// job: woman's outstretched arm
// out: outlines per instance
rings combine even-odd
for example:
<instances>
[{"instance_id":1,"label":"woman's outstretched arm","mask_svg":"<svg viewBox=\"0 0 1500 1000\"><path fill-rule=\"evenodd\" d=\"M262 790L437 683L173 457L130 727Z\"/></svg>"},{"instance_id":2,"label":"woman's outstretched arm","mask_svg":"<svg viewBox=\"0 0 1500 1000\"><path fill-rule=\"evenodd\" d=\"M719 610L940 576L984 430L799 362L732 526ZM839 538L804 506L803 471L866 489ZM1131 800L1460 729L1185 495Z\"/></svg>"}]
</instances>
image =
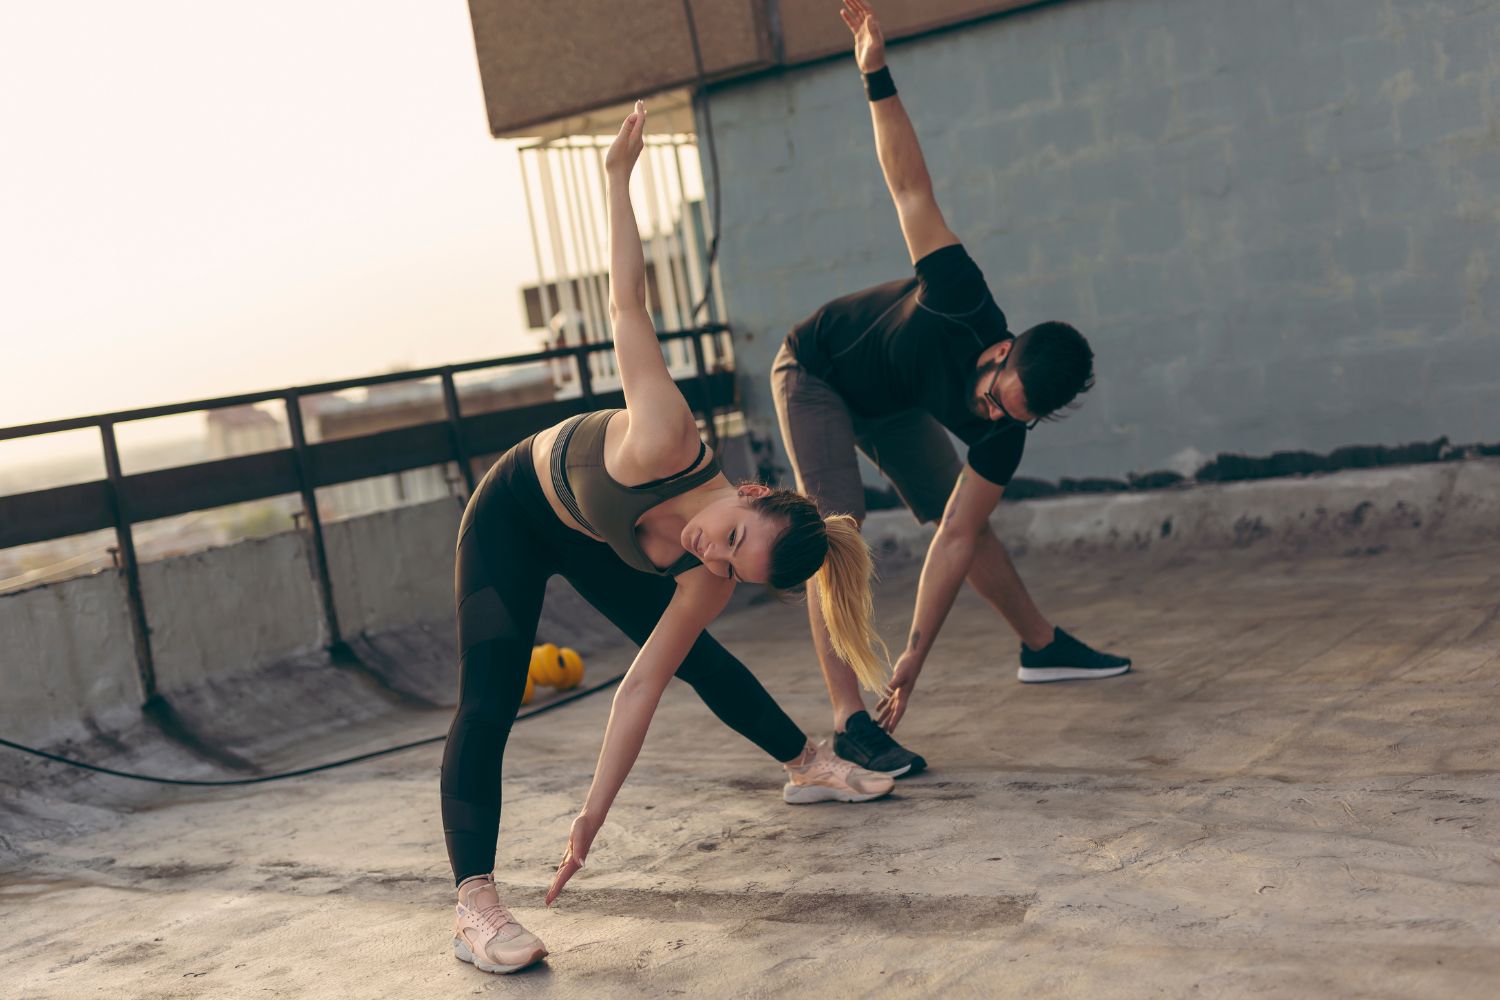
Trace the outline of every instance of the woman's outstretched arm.
<instances>
[{"instance_id":1,"label":"woman's outstretched arm","mask_svg":"<svg viewBox=\"0 0 1500 1000\"><path fill-rule=\"evenodd\" d=\"M722 611L734 589L732 582L696 571L681 579L672 600L630 667L615 694L593 780L583 808L573 822L563 859L545 900L549 906L573 874L582 868L591 844L615 798L635 762L663 691L704 629Z\"/></svg>"},{"instance_id":2,"label":"woman's outstretched arm","mask_svg":"<svg viewBox=\"0 0 1500 1000\"><path fill-rule=\"evenodd\" d=\"M644 146L645 106L638 100L633 111L625 120L606 157L611 256L609 311L619 371L630 421L627 439L631 452L647 465L661 465L673 473L698 453L699 441L696 423L689 406L668 372L647 306L643 249L630 195L630 176Z\"/></svg>"}]
</instances>

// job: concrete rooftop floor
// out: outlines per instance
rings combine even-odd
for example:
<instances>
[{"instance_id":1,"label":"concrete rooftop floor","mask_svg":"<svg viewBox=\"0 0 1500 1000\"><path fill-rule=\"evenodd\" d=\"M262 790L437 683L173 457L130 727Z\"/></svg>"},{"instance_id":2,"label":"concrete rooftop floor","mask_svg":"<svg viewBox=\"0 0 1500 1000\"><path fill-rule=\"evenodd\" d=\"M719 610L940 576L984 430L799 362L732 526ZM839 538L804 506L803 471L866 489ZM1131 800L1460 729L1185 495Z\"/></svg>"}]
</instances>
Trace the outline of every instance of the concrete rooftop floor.
<instances>
[{"instance_id":1,"label":"concrete rooftop floor","mask_svg":"<svg viewBox=\"0 0 1500 1000\"><path fill-rule=\"evenodd\" d=\"M777 767L715 721L683 685L669 691L641 759L582 872L550 913L540 900L590 776L610 699L602 695L518 725L508 754L499 875L518 914L554 951L547 964L513 977L488 977L450 955L451 893L437 809L438 746L283 784L217 791L167 792L106 829L24 847L36 854L0 873L0 946L7 997L513 997L1212 996L1491 997L1500 976L1500 725L1500 563L1493 552L1411 551L1284 558L1216 553L1185 557L1026 557L1020 565L1048 613L1085 639L1135 656L1137 673L1097 683L1023 686L1014 680L1016 642L988 605L966 590L947 625L900 734L933 768L878 804L786 807ZM815 736L827 734L828 712L800 608L762 604L714 629ZM409 712L337 749L351 752L444 729L446 714ZM908 565L885 582L878 603L892 641L904 633L917 573Z\"/></svg>"}]
</instances>

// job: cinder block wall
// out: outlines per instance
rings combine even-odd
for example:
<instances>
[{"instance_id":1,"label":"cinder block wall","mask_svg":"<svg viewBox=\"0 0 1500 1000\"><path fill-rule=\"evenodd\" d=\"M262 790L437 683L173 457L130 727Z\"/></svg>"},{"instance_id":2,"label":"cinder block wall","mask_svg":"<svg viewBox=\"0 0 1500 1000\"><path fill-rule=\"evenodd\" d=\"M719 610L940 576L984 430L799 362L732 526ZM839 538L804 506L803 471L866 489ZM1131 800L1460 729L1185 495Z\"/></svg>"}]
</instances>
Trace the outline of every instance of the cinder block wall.
<instances>
[{"instance_id":1,"label":"cinder block wall","mask_svg":"<svg viewBox=\"0 0 1500 1000\"><path fill-rule=\"evenodd\" d=\"M1099 382L1078 413L1035 434L1020 473L1040 477L1104 475L1193 463L1192 454L1401 442L1447 435L1459 442L1500 437L1500 195L1500 4L1468 0L1067 0L891 47L890 65L920 136L944 214L984 270L1015 331L1053 317L1079 325L1096 348ZM780 445L765 375L788 328L830 298L910 271L876 159L868 114L852 58L718 88L712 94L723 198L721 268L755 430Z\"/></svg>"}]
</instances>

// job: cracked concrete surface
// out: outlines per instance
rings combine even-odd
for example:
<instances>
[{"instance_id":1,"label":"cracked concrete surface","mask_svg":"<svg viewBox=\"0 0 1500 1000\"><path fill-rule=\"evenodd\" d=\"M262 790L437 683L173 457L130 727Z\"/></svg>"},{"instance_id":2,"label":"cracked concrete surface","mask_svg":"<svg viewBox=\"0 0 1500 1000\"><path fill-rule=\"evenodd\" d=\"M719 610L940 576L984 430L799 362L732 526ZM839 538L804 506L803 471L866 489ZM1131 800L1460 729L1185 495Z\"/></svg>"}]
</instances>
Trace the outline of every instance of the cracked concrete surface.
<instances>
[{"instance_id":1,"label":"cracked concrete surface","mask_svg":"<svg viewBox=\"0 0 1500 1000\"><path fill-rule=\"evenodd\" d=\"M490 977L454 960L449 949L450 889L437 809L438 746L296 781L240 789L142 792L91 778L53 791L97 811L92 831L25 845L0 876L0 943L7 997L426 997L500 993L522 997L1207 996L1490 997L1500 979L1500 877L1497 694L1500 690L1500 563L1493 552L1452 549L1276 559L1253 555L1027 557L1020 565L1048 614L1086 640L1134 655L1138 672L1116 680L1034 687L1015 682L1015 639L977 595L964 591L922 678L900 737L931 760L932 770L872 805L784 806L778 768L711 718L684 685L669 691L643 754L585 868L550 913L539 902L591 773L609 698L599 696L519 725L508 750L499 872L509 902L554 951L546 965L512 977ZM829 716L800 608L760 604L714 629L815 736L825 734ZM296 764L442 730L446 713L403 710L311 748ZM902 636L916 586L914 565L884 583L878 601L888 639Z\"/></svg>"}]
</instances>

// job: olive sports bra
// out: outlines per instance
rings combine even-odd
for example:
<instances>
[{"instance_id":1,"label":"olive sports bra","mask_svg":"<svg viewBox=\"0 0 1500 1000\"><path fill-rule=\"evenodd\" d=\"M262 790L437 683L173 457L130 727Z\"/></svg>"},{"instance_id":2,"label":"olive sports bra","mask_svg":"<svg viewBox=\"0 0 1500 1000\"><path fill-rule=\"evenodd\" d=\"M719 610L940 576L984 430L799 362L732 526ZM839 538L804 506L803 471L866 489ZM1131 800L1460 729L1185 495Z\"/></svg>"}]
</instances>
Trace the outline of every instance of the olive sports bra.
<instances>
[{"instance_id":1,"label":"olive sports bra","mask_svg":"<svg viewBox=\"0 0 1500 1000\"><path fill-rule=\"evenodd\" d=\"M604 456L606 427L618 408L583 413L568 420L560 429L552 450L551 467L554 489L563 504L579 523L606 541L612 549L625 563L643 572L674 577L701 564L695 555L686 552L668 568L657 568L639 547L635 532L637 521L648 511L663 502L706 483L721 472L717 455L700 469L696 468L707 449L701 441L697 459L676 475L630 487L617 482L605 469Z\"/></svg>"}]
</instances>

